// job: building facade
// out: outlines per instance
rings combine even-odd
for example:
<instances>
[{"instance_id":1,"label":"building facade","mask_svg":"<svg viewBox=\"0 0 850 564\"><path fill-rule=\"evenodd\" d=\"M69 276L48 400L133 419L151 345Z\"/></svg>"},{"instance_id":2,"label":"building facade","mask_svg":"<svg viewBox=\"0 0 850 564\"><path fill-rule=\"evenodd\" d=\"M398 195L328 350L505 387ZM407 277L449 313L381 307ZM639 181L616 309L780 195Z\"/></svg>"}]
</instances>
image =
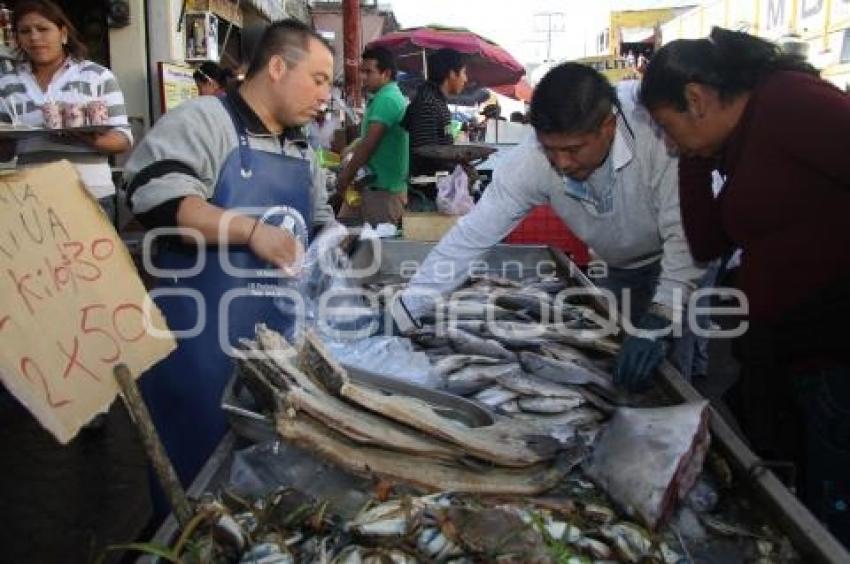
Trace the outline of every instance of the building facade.
<instances>
[{"instance_id":1,"label":"building facade","mask_svg":"<svg viewBox=\"0 0 850 564\"><path fill-rule=\"evenodd\" d=\"M777 42L785 48L797 50L805 55L810 63L822 70L822 76L845 90L850 90L850 0L713 0L690 10L661 26L661 42L666 43L676 39L707 37L713 25L743 31Z\"/></svg>"}]
</instances>

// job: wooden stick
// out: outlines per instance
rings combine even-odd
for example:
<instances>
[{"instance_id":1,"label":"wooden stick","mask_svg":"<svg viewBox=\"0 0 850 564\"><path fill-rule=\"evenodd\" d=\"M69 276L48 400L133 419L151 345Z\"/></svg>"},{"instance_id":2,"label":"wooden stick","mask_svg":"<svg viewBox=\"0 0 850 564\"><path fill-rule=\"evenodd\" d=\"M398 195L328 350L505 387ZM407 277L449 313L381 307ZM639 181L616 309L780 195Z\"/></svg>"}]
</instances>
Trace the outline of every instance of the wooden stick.
<instances>
[{"instance_id":1,"label":"wooden stick","mask_svg":"<svg viewBox=\"0 0 850 564\"><path fill-rule=\"evenodd\" d=\"M177 520L181 527L187 526L192 517L192 512L185 492L159 438L147 408L131 375L127 366L122 363L114 367L114 375L122 391L124 401L141 436L145 449Z\"/></svg>"}]
</instances>

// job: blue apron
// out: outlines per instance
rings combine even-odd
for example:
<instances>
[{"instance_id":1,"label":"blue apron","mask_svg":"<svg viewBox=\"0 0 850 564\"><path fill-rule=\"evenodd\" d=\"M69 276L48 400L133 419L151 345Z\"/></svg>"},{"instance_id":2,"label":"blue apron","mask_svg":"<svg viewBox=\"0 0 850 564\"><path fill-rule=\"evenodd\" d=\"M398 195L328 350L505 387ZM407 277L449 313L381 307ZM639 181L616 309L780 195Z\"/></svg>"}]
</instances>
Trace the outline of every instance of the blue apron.
<instances>
[{"instance_id":1,"label":"blue apron","mask_svg":"<svg viewBox=\"0 0 850 564\"><path fill-rule=\"evenodd\" d=\"M227 431L226 419L220 406L223 390L233 371L233 360L219 344L219 303L229 290L274 285L278 282L273 278L233 277L222 269L218 246L206 249L206 264L198 275L186 278L165 278L159 280L158 288L193 289L203 294L206 323L198 336L178 340L178 348L168 357L149 370L141 380L141 388L155 424L169 456L184 486L188 486ZM230 154L221 170L211 203L225 209L250 206L267 209L277 206L287 206L299 212L309 227L312 213L310 164L306 159L250 149L244 125L229 100L220 98L235 124L240 146ZM229 304L227 334L229 344L236 345L240 337L253 337L255 324L261 322L285 334L291 329L293 320L280 312L273 302L274 298L258 294L237 298ZM194 326L200 313L195 299L185 296L158 296L155 300L172 330L185 330ZM196 249L175 243L161 250L157 258L157 266L162 269L190 269L198 259ZM272 268L243 245L231 247L227 252L232 266L255 271Z\"/></svg>"}]
</instances>

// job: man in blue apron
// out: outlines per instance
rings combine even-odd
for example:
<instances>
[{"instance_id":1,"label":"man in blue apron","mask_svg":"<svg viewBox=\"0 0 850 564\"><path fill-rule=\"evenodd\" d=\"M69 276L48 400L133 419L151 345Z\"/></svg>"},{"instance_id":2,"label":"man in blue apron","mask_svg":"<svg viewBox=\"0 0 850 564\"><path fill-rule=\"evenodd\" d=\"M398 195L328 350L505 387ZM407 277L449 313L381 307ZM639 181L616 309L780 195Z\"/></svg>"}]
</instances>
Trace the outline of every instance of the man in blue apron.
<instances>
[{"instance_id":1,"label":"man in blue apron","mask_svg":"<svg viewBox=\"0 0 850 564\"><path fill-rule=\"evenodd\" d=\"M296 19L270 24L259 43L243 84L221 96L200 96L165 114L145 137L126 166L125 178L133 211L147 228L173 228L169 236L157 237L158 251L154 264L159 286L151 293L178 338L178 349L141 377L141 387L161 438L182 482L188 486L226 431L226 422L220 406L222 391L234 368L229 350L241 337L252 337L254 325L261 322L288 334L293 322L274 307L274 294L283 273L296 264L307 241L294 235L334 218L327 201L324 177L298 128L313 119L328 100L333 70L332 51L320 37ZM191 232L175 235L174 226Z\"/></svg>"}]
</instances>

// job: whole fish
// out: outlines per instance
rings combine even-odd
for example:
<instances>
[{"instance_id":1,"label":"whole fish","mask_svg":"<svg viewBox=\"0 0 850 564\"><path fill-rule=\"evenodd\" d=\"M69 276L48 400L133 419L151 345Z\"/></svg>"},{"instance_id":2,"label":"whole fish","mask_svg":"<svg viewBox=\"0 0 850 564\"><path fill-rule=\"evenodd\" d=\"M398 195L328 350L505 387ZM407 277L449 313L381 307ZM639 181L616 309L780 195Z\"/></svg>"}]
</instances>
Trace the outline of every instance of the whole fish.
<instances>
[{"instance_id":1,"label":"whole fish","mask_svg":"<svg viewBox=\"0 0 850 564\"><path fill-rule=\"evenodd\" d=\"M584 399L573 397L569 398L563 397L529 397L518 399L518 405L522 411L534 413L553 414L559 414L578 407L584 403Z\"/></svg>"},{"instance_id":2,"label":"whole fish","mask_svg":"<svg viewBox=\"0 0 850 564\"><path fill-rule=\"evenodd\" d=\"M529 281L524 281L523 284L524 288L532 290L538 290L554 296L568 287L568 284L562 279L554 277L555 278L541 278Z\"/></svg>"},{"instance_id":3,"label":"whole fish","mask_svg":"<svg viewBox=\"0 0 850 564\"><path fill-rule=\"evenodd\" d=\"M470 365L489 365L504 364L503 360L497 359L487 356L463 354L454 354L440 358L433 366L432 370L435 375L445 377L452 373L462 369Z\"/></svg>"},{"instance_id":4,"label":"whole fish","mask_svg":"<svg viewBox=\"0 0 850 564\"><path fill-rule=\"evenodd\" d=\"M512 400L516 398L519 394L510 390L508 390L498 385L494 385L483 390L476 394L472 399L490 407L495 407Z\"/></svg>"},{"instance_id":5,"label":"whole fish","mask_svg":"<svg viewBox=\"0 0 850 564\"><path fill-rule=\"evenodd\" d=\"M532 352L520 352L519 356L522 367L527 371L537 376L559 383L577 385L591 385L603 391L616 395L617 391L610 376L608 375L573 362L566 362L548 358Z\"/></svg>"},{"instance_id":6,"label":"whole fish","mask_svg":"<svg viewBox=\"0 0 850 564\"><path fill-rule=\"evenodd\" d=\"M516 373L508 373L497 377L497 382L503 386L525 396L536 397L550 397L573 398L579 400L585 401L583 395L574 388L566 386L520 371Z\"/></svg>"},{"instance_id":7,"label":"whole fish","mask_svg":"<svg viewBox=\"0 0 850 564\"><path fill-rule=\"evenodd\" d=\"M511 292L501 293L495 297L495 304L505 309L517 312L522 312L532 317L534 320L549 323L554 320L553 313L553 306L551 298L549 295L539 291L519 291Z\"/></svg>"},{"instance_id":8,"label":"whole fish","mask_svg":"<svg viewBox=\"0 0 850 564\"><path fill-rule=\"evenodd\" d=\"M592 408L586 407L578 407L562 413L549 415L541 414L530 414L528 413L518 414L514 417L532 421L539 425L543 425L548 427L569 425L575 428L582 428L590 426L597 427L604 417L600 412Z\"/></svg>"},{"instance_id":9,"label":"whole fish","mask_svg":"<svg viewBox=\"0 0 850 564\"><path fill-rule=\"evenodd\" d=\"M488 272L484 274L475 274L470 277L470 281L471 285L474 285L482 283L489 284L493 286L505 288L522 288L522 283L494 274Z\"/></svg>"},{"instance_id":10,"label":"whole fish","mask_svg":"<svg viewBox=\"0 0 850 564\"><path fill-rule=\"evenodd\" d=\"M470 365L447 375L444 380L444 389L453 394L465 396L475 393L497 382L499 378L506 377L510 378L514 374L519 374L521 370L517 363L486 366L487 365Z\"/></svg>"},{"instance_id":11,"label":"whole fish","mask_svg":"<svg viewBox=\"0 0 850 564\"><path fill-rule=\"evenodd\" d=\"M482 337L499 341L506 347L512 349L530 349L539 350L541 346L545 345L548 341L545 337L546 331L546 327L538 323L526 323L511 321L493 321L484 324Z\"/></svg>"},{"instance_id":12,"label":"whole fish","mask_svg":"<svg viewBox=\"0 0 850 564\"><path fill-rule=\"evenodd\" d=\"M481 338L460 329L450 327L447 331L453 347L457 352L485 356L511 361L516 361L516 354L506 348L495 340Z\"/></svg>"}]
</instances>

